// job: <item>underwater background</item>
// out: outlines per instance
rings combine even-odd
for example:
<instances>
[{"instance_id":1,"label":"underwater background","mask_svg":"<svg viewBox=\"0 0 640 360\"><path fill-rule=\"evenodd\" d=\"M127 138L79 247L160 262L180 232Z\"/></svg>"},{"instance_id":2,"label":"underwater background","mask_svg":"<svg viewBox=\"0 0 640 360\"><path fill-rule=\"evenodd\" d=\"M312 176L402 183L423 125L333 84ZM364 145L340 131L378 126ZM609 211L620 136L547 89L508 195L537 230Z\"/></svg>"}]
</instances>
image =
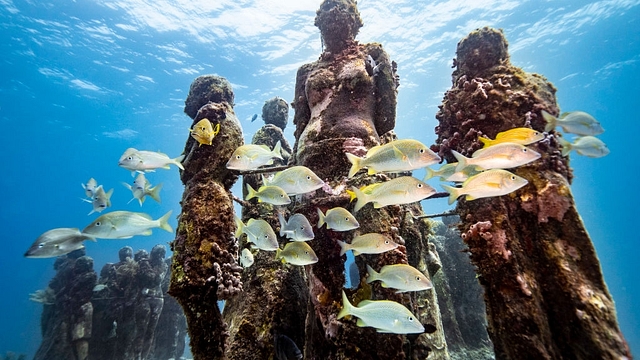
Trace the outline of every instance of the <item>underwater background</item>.
<instances>
[{"instance_id":1,"label":"underwater background","mask_svg":"<svg viewBox=\"0 0 640 360\"><path fill-rule=\"evenodd\" d=\"M84 227L98 216L85 201L81 184L93 177L107 189L114 189L112 210L143 211L156 218L173 209L171 224L175 227L183 189L176 167L146 174L152 184L163 183L161 204L148 199L141 208L121 182L133 182L130 172L117 166L118 157L129 147L167 153L171 158L179 155L189 134L191 120L182 110L192 80L202 74L217 74L231 81L235 95L235 112L241 121L247 143L262 124L260 117L263 102L276 96L292 102L297 67L317 59L322 50L319 31L312 23L320 1L131 1L102 1L62 2L0 0L0 109L3 169L0 179L0 219L4 247L0 257L2 276L0 355L10 351L33 356L39 345L42 304L29 301L29 294L45 288L54 274L53 259L27 259L22 255L42 232L59 227ZM415 138L428 145L435 141L436 112L445 91L451 86L451 66L458 40L480 26L502 28L509 43L512 64L543 75L556 86L560 111L584 110L597 118L606 130L600 137L612 152L599 160L570 154L575 176L571 187L576 204L600 258L605 279L616 304L620 327L634 354L640 350L640 312L633 307L640 295L637 218L639 197L635 189L640 173L634 159L639 128L637 107L640 90L640 1L361 1L357 2L364 24L357 38L360 42L380 42L398 66L400 82L395 130L399 138ZM107 262L117 262L119 249L125 245L149 251L155 244L168 244L175 235L156 230L152 236L137 236L131 239L86 242L87 255L94 259L96 272ZM452 208L443 198L422 201L425 214L438 213ZM289 123L284 135L293 142L293 124ZM413 176L421 179L425 172L416 171ZM440 191L438 182L429 182ZM235 194L241 196L237 182Z\"/></svg>"}]
</instances>

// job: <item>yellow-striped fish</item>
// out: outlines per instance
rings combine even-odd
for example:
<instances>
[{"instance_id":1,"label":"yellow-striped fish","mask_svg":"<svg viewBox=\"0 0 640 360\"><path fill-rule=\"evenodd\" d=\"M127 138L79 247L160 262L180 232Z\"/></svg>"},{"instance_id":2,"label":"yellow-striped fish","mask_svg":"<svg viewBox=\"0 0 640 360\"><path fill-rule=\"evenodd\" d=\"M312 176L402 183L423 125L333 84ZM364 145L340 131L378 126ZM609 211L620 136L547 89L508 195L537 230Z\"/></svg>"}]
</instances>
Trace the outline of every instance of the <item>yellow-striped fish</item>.
<instances>
[{"instance_id":1,"label":"yellow-striped fish","mask_svg":"<svg viewBox=\"0 0 640 360\"><path fill-rule=\"evenodd\" d=\"M484 144L484 148L502 143L508 142L515 143L523 145L528 145L544 139L544 134L540 132L533 129L521 127L522 128L514 128L497 134L495 140L492 140L486 137L482 136L479 137L479 140Z\"/></svg>"},{"instance_id":2,"label":"yellow-striped fish","mask_svg":"<svg viewBox=\"0 0 640 360\"><path fill-rule=\"evenodd\" d=\"M360 327L372 327L376 328L377 332L384 333L406 334L415 333L424 333L424 328L415 316L405 307L401 304L393 301L385 300L364 300L359 303L357 307L352 305L343 290L342 294L343 304L343 309L338 313L337 320L349 315L354 316L358 318L356 325Z\"/></svg>"},{"instance_id":3,"label":"yellow-striped fish","mask_svg":"<svg viewBox=\"0 0 640 360\"><path fill-rule=\"evenodd\" d=\"M455 202L458 197L462 195L466 195L466 200L468 201L480 198L499 196L510 193L526 185L529 181L508 171L500 169L492 169L480 173L471 177L464 182L460 188L458 188L442 184L441 186L450 194L449 199L449 204Z\"/></svg>"},{"instance_id":4,"label":"yellow-striped fish","mask_svg":"<svg viewBox=\"0 0 640 360\"><path fill-rule=\"evenodd\" d=\"M353 177L361 168L367 168L369 175L381 172L397 172L413 170L417 169L440 162L440 157L419 141L411 139L404 139L390 142L386 144L373 147L369 150L363 159L350 153L346 153L347 158L352 164L348 177Z\"/></svg>"},{"instance_id":5,"label":"yellow-striped fish","mask_svg":"<svg viewBox=\"0 0 640 360\"><path fill-rule=\"evenodd\" d=\"M502 143L487 148L476 151L470 159L454 150L451 151L458 161L458 165L456 167L456 171L461 171L468 166L475 166L481 169L506 169L524 165L536 160L542 156L539 153L520 144L510 143Z\"/></svg>"},{"instance_id":6,"label":"yellow-striped fish","mask_svg":"<svg viewBox=\"0 0 640 360\"><path fill-rule=\"evenodd\" d=\"M370 185L363 190L358 188L352 187L352 192L357 196L357 201L354 210L354 214L366 204L370 202L374 202L374 208L378 208L390 205L406 204L416 202L424 199L436 193L435 189L423 182L410 176L404 176L381 183Z\"/></svg>"}]
</instances>

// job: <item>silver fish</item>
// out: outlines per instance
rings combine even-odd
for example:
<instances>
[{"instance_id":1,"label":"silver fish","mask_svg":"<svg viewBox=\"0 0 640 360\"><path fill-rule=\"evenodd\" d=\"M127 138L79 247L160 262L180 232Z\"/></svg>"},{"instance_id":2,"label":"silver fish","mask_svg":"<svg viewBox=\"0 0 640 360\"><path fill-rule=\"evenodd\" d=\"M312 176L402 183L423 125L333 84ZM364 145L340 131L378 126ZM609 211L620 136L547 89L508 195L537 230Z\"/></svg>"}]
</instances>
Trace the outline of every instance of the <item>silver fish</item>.
<instances>
[{"instance_id":1,"label":"silver fish","mask_svg":"<svg viewBox=\"0 0 640 360\"><path fill-rule=\"evenodd\" d=\"M359 224L353 215L347 210L341 207L335 207L326 211L326 216L318 207L317 211L319 219L318 222L317 227L320 228L326 223L327 225L327 229L331 229L335 231L346 231L358 228Z\"/></svg>"},{"instance_id":2,"label":"silver fish","mask_svg":"<svg viewBox=\"0 0 640 360\"><path fill-rule=\"evenodd\" d=\"M93 197L91 201L93 209L88 215L90 215L95 212L99 213L103 211L107 208L111 206L111 202L110 199L114 189L110 189L106 194L101 184L95 189Z\"/></svg>"},{"instance_id":3,"label":"silver fish","mask_svg":"<svg viewBox=\"0 0 640 360\"><path fill-rule=\"evenodd\" d=\"M436 190L427 184L410 176L403 176L382 183L378 183L366 186L360 189L352 186L352 192L357 197L357 201L353 211L356 212L369 202L373 202L374 208L378 208L390 205L406 204L416 202L424 199L436 193Z\"/></svg>"},{"instance_id":4,"label":"silver fish","mask_svg":"<svg viewBox=\"0 0 640 360\"><path fill-rule=\"evenodd\" d=\"M562 146L562 155L567 156L571 150L575 150L580 155L581 155L593 158L599 158L608 155L610 151L604 142L597 138L592 136L583 136L578 138L571 143L560 137L557 139Z\"/></svg>"},{"instance_id":5,"label":"silver fish","mask_svg":"<svg viewBox=\"0 0 640 360\"><path fill-rule=\"evenodd\" d=\"M83 229L83 233L90 235L97 238L108 239L123 239L130 238L136 235L151 235L152 229L158 227L169 232L173 232L172 227L167 223L172 211L170 211L157 220L153 220L148 214L125 211L114 211L100 216L89 225Z\"/></svg>"},{"instance_id":6,"label":"silver fish","mask_svg":"<svg viewBox=\"0 0 640 360\"><path fill-rule=\"evenodd\" d=\"M345 316L350 315L357 317L357 326L362 327L374 327L380 333L390 333L401 334L420 333L424 333L424 328L415 316L403 305L393 301L385 300L365 300L360 302L357 307L352 305L343 290L342 294L343 304L343 308L338 314L337 319L341 319Z\"/></svg>"},{"instance_id":7,"label":"silver fish","mask_svg":"<svg viewBox=\"0 0 640 360\"><path fill-rule=\"evenodd\" d=\"M451 151L458 161L458 165L456 167L456 171L462 171L469 166L474 166L480 169L488 170L491 169L508 169L524 165L534 161L542 157L539 153L520 144L512 143L502 143L481 149L475 152L471 158L468 158L454 150Z\"/></svg>"},{"instance_id":8,"label":"silver fish","mask_svg":"<svg viewBox=\"0 0 640 360\"><path fill-rule=\"evenodd\" d=\"M284 190L289 195L295 195L307 193L318 189L324 185L324 182L310 169L304 166L295 166L279 172L278 172L271 178L263 178L264 185L270 185L277 186Z\"/></svg>"},{"instance_id":9,"label":"silver fish","mask_svg":"<svg viewBox=\"0 0 640 360\"><path fill-rule=\"evenodd\" d=\"M281 144L279 140L271 151L271 149L265 145L245 144L236 149L225 166L229 169L242 170L252 170L264 165L269 165L273 164L273 159L275 158L282 159L281 150Z\"/></svg>"},{"instance_id":10,"label":"silver fish","mask_svg":"<svg viewBox=\"0 0 640 360\"><path fill-rule=\"evenodd\" d=\"M395 293L398 293L431 289L433 286L431 282L423 273L411 266L406 264L396 264L392 265L386 265L381 268L380 272L377 272L367 264L367 269L369 276L366 281L368 283L375 281L381 281L382 287L389 288L393 288L399 290Z\"/></svg>"},{"instance_id":11,"label":"silver fish","mask_svg":"<svg viewBox=\"0 0 640 360\"><path fill-rule=\"evenodd\" d=\"M257 191L251 187L251 185L247 183L246 185L247 191L247 195L245 200L249 200L254 198L258 198L258 202L263 202L268 203L274 205L285 205L291 203L291 200L284 190L276 186L270 186L272 185L265 186L261 186Z\"/></svg>"},{"instance_id":12,"label":"silver fish","mask_svg":"<svg viewBox=\"0 0 640 360\"><path fill-rule=\"evenodd\" d=\"M181 163L184 157L184 155L171 159L164 153L140 150L133 148L128 148L119 159L119 166L132 171L132 176L137 172L151 172L158 168L169 169L171 164L176 165L179 169L184 170L184 168Z\"/></svg>"},{"instance_id":13,"label":"silver fish","mask_svg":"<svg viewBox=\"0 0 640 360\"><path fill-rule=\"evenodd\" d=\"M280 236L285 236L293 241L308 241L314 238L313 228L307 219L303 214L294 214L290 216L288 221L286 221L281 213L278 213L278 217L280 224Z\"/></svg>"},{"instance_id":14,"label":"silver fish","mask_svg":"<svg viewBox=\"0 0 640 360\"><path fill-rule=\"evenodd\" d=\"M262 219L249 219L246 226L239 217L235 216L237 228L235 235L238 239L243 233L247 235L248 241L254 244L258 249L269 251L273 251L278 249L277 237L269 223Z\"/></svg>"},{"instance_id":15,"label":"silver fish","mask_svg":"<svg viewBox=\"0 0 640 360\"><path fill-rule=\"evenodd\" d=\"M84 248L83 242L86 240L96 241L95 237L91 235L83 233L77 228L56 228L45 232L38 237L26 252L24 256L28 258L47 258L60 256L76 250Z\"/></svg>"},{"instance_id":16,"label":"silver fish","mask_svg":"<svg viewBox=\"0 0 640 360\"><path fill-rule=\"evenodd\" d=\"M95 191L98 185L96 180L94 178L90 178L87 182L86 184L81 184L85 192L86 197L91 198L93 198L94 194Z\"/></svg>"},{"instance_id":17,"label":"silver fish","mask_svg":"<svg viewBox=\"0 0 640 360\"><path fill-rule=\"evenodd\" d=\"M129 202L135 199L139 201L140 207L144 202L147 195L158 202L162 202L161 201L159 193L162 188L162 184L159 184L153 188L148 181L143 173L139 173L132 186L126 183L122 184L129 189L133 193L133 198Z\"/></svg>"},{"instance_id":18,"label":"silver fish","mask_svg":"<svg viewBox=\"0 0 640 360\"><path fill-rule=\"evenodd\" d=\"M253 254L250 249L246 248L244 248L241 253L240 258L240 263L241 263L243 267L247 268L251 266L254 262L254 258Z\"/></svg>"},{"instance_id":19,"label":"silver fish","mask_svg":"<svg viewBox=\"0 0 640 360\"><path fill-rule=\"evenodd\" d=\"M280 250L279 247L276 251L276 260L280 259L284 262L294 265L301 266L312 264L318 262L318 257L310 246L305 242L290 242L285 245L284 249Z\"/></svg>"},{"instance_id":20,"label":"silver fish","mask_svg":"<svg viewBox=\"0 0 640 360\"><path fill-rule=\"evenodd\" d=\"M395 249L399 245L386 236L378 233L368 233L357 236L352 240L350 244L339 240L338 243L341 248L340 255L345 254L348 250L352 250L355 257L361 254L377 254L386 252Z\"/></svg>"},{"instance_id":21,"label":"silver fish","mask_svg":"<svg viewBox=\"0 0 640 360\"><path fill-rule=\"evenodd\" d=\"M460 188L458 188L442 184L441 186L450 194L449 199L449 204L453 204L459 196L466 195L466 200L468 201L480 198L499 196L510 193L526 185L529 181L508 171L500 169L492 169L480 173L471 177L464 182Z\"/></svg>"},{"instance_id":22,"label":"silver fish","mask_svg":"<svg viewBox=\"0 0 640 360\"><path fill-rule=\"evenodd\" d=\"M569 133L586 136L591 134L591 136L600 134L604 132L604 130L599 122L589 114L585 112L579 111L564 113L558 118L555 117L547 112L543 110L541 112L544 118L547 122L545 129L546 133L555 129L555 127L560 126L565 133Z\"/></svg>"},{"instance_id":23,"label":"silver fish","mask_svg":"<svg viewBox=\"0 0 640 360\"><path fill-rule=\"evenodd\" d=\"M361 168L367 168L370 175L380 172L395 172L408 171L425 167L440 162L440 157L419 141L411 139L404 139L390 142L386 144L373 147L369 150L364 158L359 157L349 153L345 153L348 159L353 164L347 176L351 177L357 173Z\"/></svg>"}]
</instances>

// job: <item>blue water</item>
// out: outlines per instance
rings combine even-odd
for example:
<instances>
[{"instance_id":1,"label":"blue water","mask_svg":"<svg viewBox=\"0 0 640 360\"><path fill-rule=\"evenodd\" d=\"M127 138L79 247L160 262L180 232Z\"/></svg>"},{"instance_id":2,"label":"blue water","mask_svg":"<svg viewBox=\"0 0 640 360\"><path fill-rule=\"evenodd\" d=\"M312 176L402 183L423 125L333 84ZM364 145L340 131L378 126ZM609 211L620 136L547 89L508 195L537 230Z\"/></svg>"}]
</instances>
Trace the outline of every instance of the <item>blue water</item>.
<instances>
[{"instance_id":1,"label":"blue water","mask_svg":"<svg viewBox=\"0 0 640 360\"><path fill-rule=\"evenodd\" d=\"M86 216L92 207L79 199L84 195L80 184L93 176L108 189L114 188L113 209L140 211L140 206L120 183L133 181L129 172L117 166L117 160L127 147L165 152L174 158L181 153L192 121L181 111L191 82L198 75L214 73L226 77L234 86L237 112L248 140L263 122L249 122L254 113L260 113L264 101L277 95L292 102L297 66L315 60L321 51L319 32L312 22L320 1L236 1L163 1L130 0L63 2L0 0L0 149L3 171L0 180L2 251L0 355L8 350L33 356L40 342L39 322L42 306L28 300L28 294L46 287L53 274L53 259L26 259L22 255L40 233L55 227L84 227L97 215ZM637 109L640 78L640 1L434 1L427 5L414 1L359 1L358 5L365 24L357 38L362 42L380 41L397 64L401 80L396 131L401 138L416 138L429 145L434 142L435 113L445 90L451 86L451 64L457 42L470 31L484 25L503 28L510 45L511 62L527 71L541 73L556 85L558 100L563 111L584 110L596 117L607 131L599 137L608 144L612 154L597 160L570 155L575 177L572 190L579 210L600 256L603 272L617 307L620 326L634 353L640 351L640 314L634 306L640 296L637 260L639 241L636 219L638 212L636 149L640 121ZM117 250L124 245L150 250L154 244L171 242L173 235L157 230L153 236L87 243L87 253L94 258L97 272L107 262L117 262ZM176 168L148 174L150 183L164 183L161 205L149 199L141 209L156 218L170 210L178 215L182 188ZM424 201L426 213L449 209L444 199ZM284 133L293 142L293 124Z\"/></svg>"}]
</instances>

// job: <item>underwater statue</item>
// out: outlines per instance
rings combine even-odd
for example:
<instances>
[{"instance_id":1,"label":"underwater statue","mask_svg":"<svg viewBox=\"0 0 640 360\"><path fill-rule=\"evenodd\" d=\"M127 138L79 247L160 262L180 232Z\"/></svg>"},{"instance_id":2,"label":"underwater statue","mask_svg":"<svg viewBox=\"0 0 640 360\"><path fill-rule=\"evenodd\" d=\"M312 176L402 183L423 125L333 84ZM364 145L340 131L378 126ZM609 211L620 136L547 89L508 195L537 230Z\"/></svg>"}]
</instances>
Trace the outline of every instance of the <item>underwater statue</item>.
<instances>
[{"instance_id":1,"label":"underwater statue","mask_svg":"<svg viewBox=\"0 0 640 360\"><path fill-rule=\"evenodd\" d=\"M57 258L54 264L56 274L50 282L49 287L54 295L51 302L43 303L44 307L41 320L42 342L33 359L40 360L61 359L78 360L87 360L89 356L89 341L92 335L92 323L93 307L90 299L98 276L93 269L93 259L85 255L85 249L79 249L68 254Z\"/></svg>"},{"instance_id":2,"label":"underwater statue","mask_svg":"<svg viewBox=\"0 0 640 360\"><path fill-rule=\"evenodd\" d=\"M528 145L528 149L541 154L540 158L526 165L510 169L513 176L525 179L528 183L516 191L503 196L474 199L459 197L456 209L461 221L459 229L471 255L471 261L477 268L478 278L485 291L489 335L494 345L496 359L630 359L629 349L618 327L614 304L604 281L594 247L576 208L570 188L572 173L555 132L551 130L543 139ZM507 42L501 31L489 28L475 30L458 43L453 75L453 87L446 92L436 117L439 121L436 131L438 138L432 149L451 162L455 161L452 150L469 157L483 146L479 136L493 139L500 133L516 128L530 128L542 134L546 125L542 112L557 115L559 111L555 96L556 88L540 75L527 73L510 63Z\"/></svg>"},{"instance_id":3,"label":"underwater statue","mask_svg":"<svg viewBox=\"0 0 640 360\"><path fill-rule=\"evenodd\" d=\"M293 104L296 140L290 165L306 166L326 182L326 186L289 207L290 213L301 213L318 226L315 237L310 243L318 258L318 263L305 268L310 295L306 323L304 352L305 358L359 359L448 358L435 291L428 290L402 295L375 282L371 284L361 283L355 291L346 289L346 302L342 294L345 283L345 258L338 241L350 243L359 235L374 234L362 239L385 239L395 245L384 253L366 253L356 257L357 273L364 280L368 266L378 271L386 265L409 263L426 275L428 249L422 236L429 231L428 221L413 221L411 214L420 215L422 210L416 203L375 208L369 205L356 209L344 189L387 181L395 175L360 173L348 178L351 165L346 153L363 158L369 149L394 140L395 113L398 79L396 67L379 43L360 44L354 39L363 24L354 1L326 0L320 6L315 21L321 33L324 51L316 62L304 65L298 70ZM398 302L417 315L416 321L426 327L421 335L401 336L408 328L395 330L396 334L384 334L357 326L355 319L347 320L338 313L352 301L369 300ZM341 208L355 215L359 228L335 224L321 225ZM416 252L409 256L409 245Z\"/></svg>"},{"instance_id":4,"label":"underwater statue","mask_svg":"<svg viewBox=\"0 0 640 360\"><path fill-rule=\"evenodd\" d=\"M212 359L223 358L225 343L228 333L217 302L238 295L242 290L241 276L242 268L237 262L239 247L234 235L235 227L231 188L239 176L236 171L227 169L225 165L236 148L243 144L242 130L233 110L234 98L231 86L226 79L211 74L194 79L185 103L185 112L193 119L192 127L204 118L208 119L215 129L219 123L219 132L212 140L212 145L202 145L190 135L186 141L181 179L186 187L181 201L182 211L179 217L175 240L171 244L173 255L171 282L168 293L177 299L183 308L187 319L192 353L196 359Z\"/></svg>"}]
</instances>

